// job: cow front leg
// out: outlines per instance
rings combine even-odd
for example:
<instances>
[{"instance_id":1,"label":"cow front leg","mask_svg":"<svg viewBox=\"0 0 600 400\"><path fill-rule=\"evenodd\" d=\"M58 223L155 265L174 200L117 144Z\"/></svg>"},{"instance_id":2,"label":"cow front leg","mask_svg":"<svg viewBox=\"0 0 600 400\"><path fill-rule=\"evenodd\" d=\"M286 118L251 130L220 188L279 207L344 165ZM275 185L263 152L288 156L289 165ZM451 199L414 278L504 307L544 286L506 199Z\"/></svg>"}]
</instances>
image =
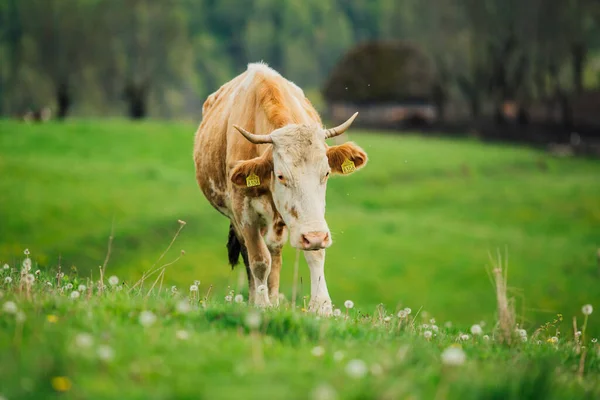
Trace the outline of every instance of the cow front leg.
<instances>
[{"instance_id":1,"label":"cow front leg","mask_svg":"<svg viewBox=\"0 0 600 400\"><path fill-rule=\"evenodd\" d=\"M279 296L280 274L282 262L281 248L271 249L271 268L270 273L268 279L268 287L271 304L276 306L279 305Z\"/></svg>"},{"instance_id":2,"label":"cow front leg","mask_svg":"<svg viewBox=\"0 0 600 400\"><path fill-rule=\"evenodd\" d=\"M330 315L332 312L332 305L324 275L325 250L310 251L305 251L304 254L310 270L311 286L311 297L309 305L309 311L316 312L320 315Z\"/></svg>"},{"instance_id":3,"label":"cow front leg","mask_svg":"<svg viewBox=\"0 0 600 400\"><path fill-rule=\"evenodd\" d=\"M259 230L248 228L243 230L243 234L248 254L249 267L252 277L249 281L250 285L249 290L250 292L249 301L254 304L261 307L266 307L271 305L269 298L268 279L271 269L271 255L261 236Z\"/></svg>"}]
</instances>

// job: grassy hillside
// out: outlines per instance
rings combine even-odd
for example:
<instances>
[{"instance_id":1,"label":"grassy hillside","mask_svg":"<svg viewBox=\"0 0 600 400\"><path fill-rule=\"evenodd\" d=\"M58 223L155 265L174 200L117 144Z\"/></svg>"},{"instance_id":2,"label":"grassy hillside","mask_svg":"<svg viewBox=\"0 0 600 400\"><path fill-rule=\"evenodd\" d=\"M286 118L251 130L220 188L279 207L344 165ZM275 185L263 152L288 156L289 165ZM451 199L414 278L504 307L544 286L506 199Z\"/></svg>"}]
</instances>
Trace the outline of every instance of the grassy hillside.
<instances>
[{"instance_id":1,"label":"grassy hillside","mask_svg":"<svg viewBox=\"0 0 600 400\"><path fill-rule=\"evenodd\" d=\"M351 131L351 139L363 146L371 158L368 167L353 176L333 178L329 183L327 219L336 241L327 254L326 273L335 305L351 298L362 309L372 311L375 305L422 307L441 321L469 324L484 319L490 320L495 310L494 294L486 274L490 252L508 252L509 279L526 327L552 320L555 314L575 315L585 303L600 305L600 272L596 257L600 242L600 163L591 160L555 159L544 153L517 147L480 144L476 141L432 139ZM33 260L44 269L61 261L63 268L74 266L86 277L89 270L96 274L105 257L109 234L114 226L114 239L108 271L130 281L155 262L171 240L180 219L188 222L163 262L173 261L184 248L186 255L167 270L166 283L186 286L195 279L214 286L215 294L224 295L229 284L237 290L241 269L231 271L226 262L227 220L209 206L195 183L192 159L193 125L154 122L134 123L119 121L74 121L63 124L31 125L0 121L0 263L16 264L25 247L31 250ZM281 290L290 295L294 250L286 248ZM303 294L308 294L308 269L302 262ZM593 323L596 333L600 325Z\"/></svg>"}]
</instances>

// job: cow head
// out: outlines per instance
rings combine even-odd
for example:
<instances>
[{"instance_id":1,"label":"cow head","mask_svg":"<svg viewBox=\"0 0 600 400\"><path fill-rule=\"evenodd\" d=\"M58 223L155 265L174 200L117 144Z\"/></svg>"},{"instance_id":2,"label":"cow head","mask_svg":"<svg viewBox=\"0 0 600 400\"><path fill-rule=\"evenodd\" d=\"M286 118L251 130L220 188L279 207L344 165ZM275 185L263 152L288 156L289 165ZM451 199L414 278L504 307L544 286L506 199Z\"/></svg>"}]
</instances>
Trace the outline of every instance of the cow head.
<instances>
[{"instance_id":1,"label":"cow head","mask_svg":"<svg viewBox=\"0 0 600 400\"><path fill-rule=\"evenodd\" d=\"M253 177L257 183L267 186L271 191L275 206L290 230L290 240L293 247L305 250L316 250L328 247L332 244L331 234L325 219L326 184L331 174L348 174L363 167L367 161L367 154L353 142L335 146L328 146L324 140L341 134L349 128L358 113L355 113L352 117L340 126L326 130L314 125L288 125L278 129L267 135L255 135L238 126L234 126L249 141L256 144L271 143L272 149L261 156L238 163L231 173L232 182L239 186L248 186L248 177Z\"/></svg>"}]
</instances>

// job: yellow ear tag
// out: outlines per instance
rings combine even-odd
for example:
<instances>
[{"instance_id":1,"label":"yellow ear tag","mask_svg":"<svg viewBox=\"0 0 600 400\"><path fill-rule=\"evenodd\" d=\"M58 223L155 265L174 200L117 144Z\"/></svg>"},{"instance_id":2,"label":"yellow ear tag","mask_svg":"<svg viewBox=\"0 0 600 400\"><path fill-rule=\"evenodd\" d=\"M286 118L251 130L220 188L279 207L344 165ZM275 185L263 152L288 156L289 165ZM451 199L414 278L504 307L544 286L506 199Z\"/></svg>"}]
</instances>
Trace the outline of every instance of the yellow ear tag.
<instances>
[{"instance_id":1,"label":"yellow ear tag","mask_svg":"<svg viewBox=\"0 0 600 400\"><path fill-rule=\"evenodd\" d=\"M260 184L260 177L253 173L246 178L247 187L252 187L259 186Z\"/></svg>"},{"instance_id":2,"label":"yellow ear tag","mask_svg":"<svg viewBox=\"0 0 600 400\"><path fill-rule=\"evenodd\" d=\"M341 164L342 172L345 174L350 173L356 170L356 168L354 162L348 159L347 159Z\"/></svg>"}]
</instances>

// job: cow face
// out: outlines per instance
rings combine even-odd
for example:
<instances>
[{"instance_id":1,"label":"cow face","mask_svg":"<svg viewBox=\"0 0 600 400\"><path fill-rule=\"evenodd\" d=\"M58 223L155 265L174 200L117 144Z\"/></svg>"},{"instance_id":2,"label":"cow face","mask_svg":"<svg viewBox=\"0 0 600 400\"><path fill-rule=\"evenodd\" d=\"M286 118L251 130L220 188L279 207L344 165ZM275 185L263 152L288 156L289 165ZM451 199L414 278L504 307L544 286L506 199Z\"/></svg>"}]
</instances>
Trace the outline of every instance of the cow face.
<instances>
[{"instance_id":1,"label":"cow face","mask_svg":"<svg viewBox=\"0 0 600 400\"><path fill-rule=\"evenodd\" d=\"M247 176L257 175L258 179L270 188L275 206L290 230L290 240L293 247L305 250L316 250L328 247L333 243L325 217L326 184L331 173L348 174L363 167L367 161L367 155L361 148L352 143L329 147L325 142L327 134L323 129L314 126L298 125L289 125L272 132L268 137L273 146L272 153L239 163L232 172L232 181L239 186L248 186Z\"/></svg>"}]
</instances>

